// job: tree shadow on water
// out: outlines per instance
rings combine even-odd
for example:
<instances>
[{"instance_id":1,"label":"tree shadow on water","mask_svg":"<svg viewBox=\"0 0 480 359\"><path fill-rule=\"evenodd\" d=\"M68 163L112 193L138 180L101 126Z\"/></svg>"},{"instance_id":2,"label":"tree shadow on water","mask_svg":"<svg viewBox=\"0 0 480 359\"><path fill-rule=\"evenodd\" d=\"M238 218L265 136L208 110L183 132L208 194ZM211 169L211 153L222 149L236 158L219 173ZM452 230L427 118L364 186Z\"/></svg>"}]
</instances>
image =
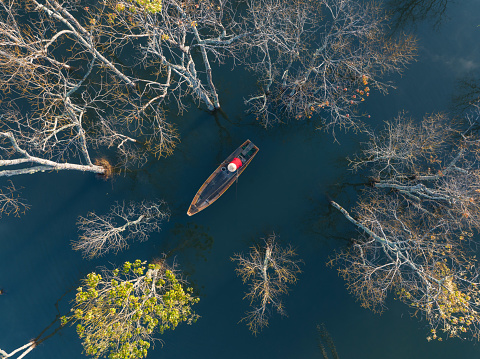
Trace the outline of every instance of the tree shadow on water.
<instances>
[{"instance_id":1,"label":"tree shadow on water","mask_svg":"<svg viewBox=\"0 0 480 359\"><path fill-rule=\"evenodd\" d=\"M164 240L161 247L154 257L162 257L164 252L167 258L176 257L177 255L181 257L181 261L180 265L183 273L189 278L195 273L196 265L199 259L203 259L203 261L207 261L207 252L209 252L213 244L214 240L212 236L208 234L209 228L201 225L198 225L193 222L189 222L184 224L180 223L176 223ZM189 281L198 296L201 289L194 280L190 278Z\"/></svg>"},{"instance_id":2,"label":"tree shadow on water","mask_svg":"<svg viewBox=\"0 0 480 359\"><path fill-rule=\"evenodd\" d=\"M317 326L318 338L318 342L317 344L321 351L323 359L339 359L333 340L323 323Z\"/></svg>"},{"instance_id":3,"label":"tree shadow on water","mask_svg":"<svg viewBox=\"0 0 480 359\"><path fill-rule=\"evenodd\" d=\"M449 1L454 2L450 0L385 0L385 6L392 19L391 32L392 34L403 30L414 28L421 22L428 21L432 23L435 29L439 28L447 18L446 13Z\"/></svg>"},{"instance_id":4,"label":"tree shadow on water","mask_svg":"<svg viewBox=\"0 0 480 359\"><path fill-rule=\"evenodd\" d=\"M353 204L358 192L368 184L368 181L362 182L360 181L355 183L351 182L342 182L322 188L314 195L309 198L310 208L302 223L303 233L309 236L314 237L319 244L328 248L339 245L351 244L352 235L356 232L345 230L343 221L339 220L338 211L333 208L330 204L331 199L342 198L345 202Z\"/></svg>"}]
</instances>

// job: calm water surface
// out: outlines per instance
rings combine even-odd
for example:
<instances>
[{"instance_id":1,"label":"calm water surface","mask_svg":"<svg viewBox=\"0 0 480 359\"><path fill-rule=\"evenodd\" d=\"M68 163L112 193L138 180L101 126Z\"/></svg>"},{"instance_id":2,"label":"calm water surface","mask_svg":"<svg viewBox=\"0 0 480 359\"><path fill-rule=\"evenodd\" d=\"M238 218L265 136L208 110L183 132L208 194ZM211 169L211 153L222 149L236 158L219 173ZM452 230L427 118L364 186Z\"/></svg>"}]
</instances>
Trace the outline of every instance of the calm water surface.
<instances>
[{"instance_id":1,"label":"calm water surface","mask_svg":"<svg viewBox=\"0 0 480 359\"><path fill-rule=\"evenodd\" d=\"M364 178L347 170L345 157L357 151L364 136L338 133L336 143L330 134L315 130L315 125L304 122L264 130L244 114L243 99L251 85L240 73L225 68L216 71L224 111L214 116L193 107L182 117L169 116L178 125L182 141L172 157L149 163L137 172L105 182L86 174L41 174L14 180L33 207L23 218L3 218L0 222L0 285L7 293L0 297L0 348L10 351L36 336L56 315L55 302L67 292L59 307L65 312L80 278L100 265L115 264L139 258L147 261L168 251L189 275L201 298L195 310L202 317L192 326L182 325L162 337L164 346L158 345L149 353L148 358L239 358L263 359L322 358L317 342L316 325L324 322L334 340L340 358L394 359L399 358L471 358L480 356L480 346L468 341L451 340L441 343L427 343L425 323L411 317L405 306L392 300L388 301L389 310L380 316L361 308L347 292L342 279L324 262L356 232L345 219L329 208L325 197L327 193L348 208L352 207ZM371 127L376 127L405 109L416 119L433 112L452 110L457 81L480 73L480 27L480 0L462 1L448 2L445 19L437 29L432 26L434 19L415 24L414 32L418 35L419 57L401 76L393 78L398 88L386 96L372 94L365 109L371 116ZM293 244L304 263L298 282L284 302L289 317L272 316L269 327L255 338L240 321L249 304L243 299L245 288L235 274L231 258L235 253L244 252L257 240L273 232L278 234L281 242ZM164 198L172 209L171 220L147 242L133 244L128 251L89 262L71 249L70 242L77 238L76 218L92 210L100 214L106 213L113 202L121 200L141 200L147 198ZM247 138L260 147L260 152L235 185L208 209L192 217L186 216L186 210L197 189L222 160ZM33 359L82 358L82 347L74 329L69 327L46 341L27 356Z\"/></svg>"}]
</instances>

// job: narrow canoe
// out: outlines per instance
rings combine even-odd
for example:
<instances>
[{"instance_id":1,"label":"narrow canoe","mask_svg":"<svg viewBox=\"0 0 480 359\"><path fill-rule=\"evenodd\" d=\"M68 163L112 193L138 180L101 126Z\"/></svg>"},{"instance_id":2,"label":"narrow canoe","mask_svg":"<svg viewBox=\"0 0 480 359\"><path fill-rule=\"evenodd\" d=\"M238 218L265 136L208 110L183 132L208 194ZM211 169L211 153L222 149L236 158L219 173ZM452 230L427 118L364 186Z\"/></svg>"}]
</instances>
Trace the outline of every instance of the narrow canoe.
<instances>
[{"instance_id":1,"label":"narrow canoe","mask_svg":"<svg viewBox=\"0 0 480 359\"><path fill-rule=\"evenodd\" d=\"M250 140L247 140L229 156L219 166L208 178L200 188L196 194L187 212L188 215L191 216L206 208L220 197L234 182L245 169L259 150ZM228 169L228 165L233 161L237 161L241 159L241 165L236 170L232 172Z\"/></svg>"}]
</instances>

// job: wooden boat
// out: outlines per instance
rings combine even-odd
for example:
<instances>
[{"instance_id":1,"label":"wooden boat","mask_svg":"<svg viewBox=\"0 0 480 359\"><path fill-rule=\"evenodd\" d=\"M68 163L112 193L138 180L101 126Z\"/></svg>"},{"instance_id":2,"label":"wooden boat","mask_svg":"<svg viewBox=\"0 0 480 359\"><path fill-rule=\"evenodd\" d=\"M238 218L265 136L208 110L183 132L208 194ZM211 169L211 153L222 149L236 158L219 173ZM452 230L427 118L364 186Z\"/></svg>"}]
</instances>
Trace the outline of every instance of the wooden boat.
<instances>
[{"instance_id":1,"label":"wooden boat","mask_svg":"<svg viewBox=\"0 0 480 359\"><path fill-rule=\"evenodd\" d=\"M234 182L245 169L259 150L250 140L247 140L229 156L221 164L208 178L200 188L196 194L187 212L188 215L191 216L206 208L220 197Z\"/></svg>"}]
</instances>

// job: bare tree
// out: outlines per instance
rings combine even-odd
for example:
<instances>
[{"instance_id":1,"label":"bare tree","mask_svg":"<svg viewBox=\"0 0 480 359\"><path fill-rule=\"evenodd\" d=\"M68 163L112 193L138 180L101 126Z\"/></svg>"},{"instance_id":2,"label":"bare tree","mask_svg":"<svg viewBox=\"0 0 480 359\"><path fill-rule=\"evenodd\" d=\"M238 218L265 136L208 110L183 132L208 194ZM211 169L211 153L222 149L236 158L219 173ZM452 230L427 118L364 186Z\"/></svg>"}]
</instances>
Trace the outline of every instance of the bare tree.
<instances>
[{"instance_id":1,"label":"bare tree","mask_svg":"<svg viewBox=\"0 0 480 359\"><path fill-rule=\"evenodd\" d=\"M315 113L321 113L323 125L333 128L359 128L359 116L355 110L359 104L367 98L374 89L384 94L392 85L381 78L388 74L399 72L414 58L415 41L412 37L402 36L397 41L386 36L386 17L379 5L362 3L352 0L294 1L252 0L248 2L248 13L247 18L258 31L250 37L245 39L246 45L251 51L253 60L251 67L261 79L261 89L259 93L246 100L251 110L263 124L267 126L284 119L295 119L310 118Z\"/></svg>"},{"instance_id":2,"label":"bare tree","mask_svg":"<svg viewBox=\"0 0 480 359\"><path fill-rule=\"evenodd\" d=\"M211 62L222 63L226 60L245 64L259 76L262 88L260 93L246 100L249 109L266 125L279 121L285 116L300 118L322 111L332 117L326 123L349 127L355 124L353 109L370 94L370 86L385 93L391 85L380 78L389 72L400 72L413 57L415 42L412 38L403 36L397 41L385 37L386 17L377 5L361 5L352 0L296 1L248 0L239 3L232 1L181 1L173 0L145 2L108 0L95 18L96 30L103 35L108 34L113 49L129 44L142 51L136 61L157 72L159 79L143 79L138 82L151 95L152 101L161 102L168 97L173 98L181 111L184 107L182 99L188 93L212 110L221 107L212 71Z\"/></svg>"},{"instance_id":3,"label":"bare tree","mask_svg":"<svg viewBox=\"0 0 480 359\"><path fill-rule=\"evenodd\" d=\"M168 220L170 213L164 201L144 201L140 203L132 202L128 204L124 202L113 205L107 215L98 215L91 211L86 217L80 216L77 223L81 232L79 239L73 243L73 249L82 251L85 257L92 258L104 255L110 251L117 252L129 247L129 242L134 240L143 241L147 240L150 233L160 231L162 222Z\"/></svg>"},{"instance_id":4,"label":"bare tree","mask_svg":"<svg viewBox=\"0 0 480 359\"><path fill-rule=\"evenodd\" d=\"M352 159L352 167L356 170L368 165L375 188L393 191L401 201L405 201L408 205L420 209L422 221L437 222L441 217L441 226L446 233L454 229L469 231L473 228L480 228L480 188L479 149L480 143L469 130L478 121L478 112L476 117L467 117L469 121L469 129L461 132L456 130L452 121L444 114L433 115L425 118L420 124L416 124L404 114L400 114L395 121L387 123L384 131L377 135L373 131L360 156Z\"/></svg>"},{"instance_id":5,"label":"bare tree","mask_svg":"<svg viewBox=\"0 0 480 359\"><path fill-rule=\"evenodd\" d=\"M301 272L299 266L300 261L294 257L297 255L292 247L283 248L278 245L276 241L276 235L272 234L264 241L264 245L251 247L251 252L246 256L241 254L237 254L231 259L237 262L236 272L242 279L244 283L248 283L249 289L245 297L249 300L252 308L242 320L246 322L249 329L256 334L268 325L268 319L272 311L275 310L282 315L286 315L280 296L289 292L288 285L296 282L298 273Z\"/></svg>"},{"instance_id":6,"label":"bare tree","mask_svg":"<svg viewBox=\"0 0 480 359\"><path fill-rule=\"evenodd\" d=\"M213 77L211 62L243 62L261 77L262 91L246 101L250 108L266 126L285 117L302 118L319 111L331 117L323 121L328 125L344 127L357 126L353 109L370 95L370 87L384 92L392 85L382 81L381 77L390 72L398 72L412 59L415 41L410 37L402 37L398 42L384 37L385 17L379 7L372 5L361 5L352 0L295 1L251 0L239 3L233 1L205 2L168 0L164 1L105 1L90 9L81 21L74 18L68 8L69 2L61 4L54 0L30 0L38 11L45 13L52 22L64 28L42 42L51 47L62 38L69 36L81 50L76 54L87 54L91 61L99 65L128 87L134 85L138 100L127 122L155 113L155 126L163 130L159 136L167 150L176 136L162 120L160 106L166 98L173 99L180 111L184 109L183 97L188 93L212 110L220 107L219 97ZM110 60L98 48L118 56L126 48L130 56L126 60L132 66L127 77L124 70ZM153 76L134 76L140 70L139 65L152 72ZM117 134L109 136L124 144L131 140ZM53 58L59 66L69 69L71 64ZM113 121L107 121L106 130L113 128ZM138 51L132 56L132 47Z\"/></svg>"},{"instance_id":7,"label":"bare tree","mask_svg":"<svg viewBox=\"0 0 480 359\"><path fill-rule=\"evenodd\" d=\"M105 159L92 160L92 151L100 147L106 150L115 149L122 165L145 161L144 148L158 155L170 153L177 140L177 136L173 128L164 121L161 108L151 105L140 92L131 87L135 83L112 62L99 52L96 37L69 12L68 3L59 4L56 0L47 0L43 3L34 0L30 0L22 4L12 0L0 3L0 88L5 94L0 134L0 176L10 176L43 171L73 170L86 171L109 175L112 168Z\"/></svg>"},{"instance_id":8,"label":"bare tree","mask_svg":"<svg viewBox=\"0 0 480 359\"><path fill-rule=\"evenodd\" d=\"M387 123L385 129L378 136L372 133L361 154L352 161L354 168L368 166L373 176L372 188L365 189L352 215L334 201L330 203L360 230L349 249L339 252L330 264L339 265L339 272L346 281L349 289L361 302L363 306L375 310L383 311L386 295L390 292L413 308L416 314L423 316L431 326L432 335L427 338L441 340L442 335L462 337L468 331L476 340L480 339L480 279L474 252L473 234L480 228L479 215L480 190L479 141L469 135L469 131L456 131L446 115L434 115L426 118L419 124L409 121L403 113L393 122Z\"/></svg>"},{"instance_id":9,"label":"bare tree","mask_svg":"<svg viewBox=\"0 0 480 359\"><path fill-rule=\"evenodd\" d=\"M109 34L114 48L120 44L132 44L142 52L137 60L155 71L162 80L144 79L138 82L151 93L152 101L161 102L167 97L172 97L181 112L184 108L182 98L189 93L193 98L206 105L209 110L219 109L220 105L219 97L214 83L211 65L212 61L222 61L227 57L234 58L238 57L238 44L240 39L249 34L238 30L235 21L234 1L199 1L189 0L185 1L169 0L145 2L135 1L118 1L108 0L98 19L102 24L102 34Z\"/></svg>"}]
</instances>

